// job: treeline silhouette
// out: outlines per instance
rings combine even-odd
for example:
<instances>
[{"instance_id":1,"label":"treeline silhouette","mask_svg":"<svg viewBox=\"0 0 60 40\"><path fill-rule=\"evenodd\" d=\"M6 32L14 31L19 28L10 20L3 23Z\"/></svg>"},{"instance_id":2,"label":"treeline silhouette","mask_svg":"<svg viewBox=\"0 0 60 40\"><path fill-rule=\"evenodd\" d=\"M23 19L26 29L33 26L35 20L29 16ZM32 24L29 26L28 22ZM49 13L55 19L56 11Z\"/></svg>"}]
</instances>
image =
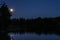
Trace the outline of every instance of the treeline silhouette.
<instances>
[{"instance_id":1,"label":"treeline silhouette","mask_svg":"<svg viewBox=\"0 0 60 40\"><path fill-rule=\"evenodd\" d=\"M18 19L12 19L10 20L10 24L8 28L7 27L8 32L31 32L40 33L38 34L42 33L47 34L47 33L52 34L52 33L56 34L60 34L60 17L50 18L43 18L37 17L39 18L33 18L35 19L31 18L33 19L26 19L22 18Z\"/></svg>"}]
</instances>

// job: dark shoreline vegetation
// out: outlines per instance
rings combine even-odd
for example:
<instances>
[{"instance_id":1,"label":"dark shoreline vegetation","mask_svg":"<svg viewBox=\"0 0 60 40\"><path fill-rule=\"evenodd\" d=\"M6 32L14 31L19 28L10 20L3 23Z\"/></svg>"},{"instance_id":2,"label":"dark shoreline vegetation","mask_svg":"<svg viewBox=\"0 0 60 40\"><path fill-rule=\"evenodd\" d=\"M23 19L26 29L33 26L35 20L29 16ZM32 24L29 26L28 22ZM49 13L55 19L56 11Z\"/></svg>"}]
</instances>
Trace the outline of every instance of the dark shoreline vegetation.
<instances>
[{"instance_id":1,"label":"dark shoreline vegetation","mask_svg":"<svg viewBox=\"0 0 60 40\"><path fill-rule=\"evenodd\" d=\"M18 32L22 33L27 32L34 32L40 34L42 33L47 34L47 33L51 34L55 33L53 34L60 34L60 17L50 18L43 18L37 17L39 18L31 19L26 19L22 18L18 19L11 19L9 23L10 23L8 27L7 28L8 32L14 32L12 33L17 32L18 34Z\"/></svg>"}]
</instances>

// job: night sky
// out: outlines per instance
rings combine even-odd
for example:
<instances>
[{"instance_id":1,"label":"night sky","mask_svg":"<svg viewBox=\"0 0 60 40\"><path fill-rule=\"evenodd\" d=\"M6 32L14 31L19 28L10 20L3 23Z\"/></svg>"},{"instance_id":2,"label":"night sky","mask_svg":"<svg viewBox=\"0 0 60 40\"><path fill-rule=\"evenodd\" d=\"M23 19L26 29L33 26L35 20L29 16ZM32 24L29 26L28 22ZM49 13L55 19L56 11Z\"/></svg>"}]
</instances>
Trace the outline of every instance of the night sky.
<instances>
[{"instance_id":1,"label":"night sky","mask_svg":"<svg viewBox=\"0 0 60 40\"><path fill-rule=\"evenodd\" d=\"M9 8L13 8L14 10L12 17L13 18L18 18L22 17L25 18L30 18L43 17L55 17L60 16L60 0L5 0L5 1L8 5Z\"/></svg>"}]
</instances>

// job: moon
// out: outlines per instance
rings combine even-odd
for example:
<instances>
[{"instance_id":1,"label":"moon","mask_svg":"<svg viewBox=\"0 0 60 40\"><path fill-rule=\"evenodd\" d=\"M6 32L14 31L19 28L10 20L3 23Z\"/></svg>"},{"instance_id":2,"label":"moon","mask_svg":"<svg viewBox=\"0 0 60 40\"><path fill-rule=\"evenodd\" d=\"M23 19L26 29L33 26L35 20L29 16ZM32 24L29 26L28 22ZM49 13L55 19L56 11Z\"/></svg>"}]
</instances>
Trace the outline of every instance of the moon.
<instances>
[{"instance_id":1,"label":"moon","mask_svg":"<svg viewBox=\"0 0 60 40\"><path fill-rule=\"evenodd\" d=\"M11 12L15 11L11 8L10 11Z\"/></svg>"}]
</instances>

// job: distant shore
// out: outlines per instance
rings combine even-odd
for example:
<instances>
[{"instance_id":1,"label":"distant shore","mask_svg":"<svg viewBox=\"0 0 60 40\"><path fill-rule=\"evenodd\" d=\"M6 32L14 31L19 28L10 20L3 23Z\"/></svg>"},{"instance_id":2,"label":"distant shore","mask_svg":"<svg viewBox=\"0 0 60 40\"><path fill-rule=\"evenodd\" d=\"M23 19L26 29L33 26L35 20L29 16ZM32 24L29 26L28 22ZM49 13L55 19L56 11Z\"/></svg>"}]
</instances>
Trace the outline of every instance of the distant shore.
<instances>
[{"instance_id":1,"label":"distant shore","mask_svg":"<svg viewBox=\"0 0 60 40\"><path fill-rule=\"evenodd\" d=\"M22 32L20 33L29 32L34 32L40 34L42 33L47 34L47 33L52 34L52 33L56 34L60 34L60 17L50 18L43 18L37 17L39 18L31 19L26 19L22 18L18 19L11 19L9 23L10 23L9 26L8 28L7 26L7 31L10 32Z\"/></svg>"}]
</instances>

